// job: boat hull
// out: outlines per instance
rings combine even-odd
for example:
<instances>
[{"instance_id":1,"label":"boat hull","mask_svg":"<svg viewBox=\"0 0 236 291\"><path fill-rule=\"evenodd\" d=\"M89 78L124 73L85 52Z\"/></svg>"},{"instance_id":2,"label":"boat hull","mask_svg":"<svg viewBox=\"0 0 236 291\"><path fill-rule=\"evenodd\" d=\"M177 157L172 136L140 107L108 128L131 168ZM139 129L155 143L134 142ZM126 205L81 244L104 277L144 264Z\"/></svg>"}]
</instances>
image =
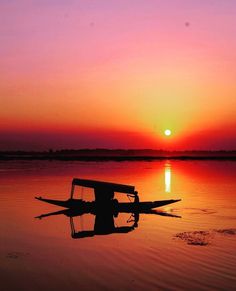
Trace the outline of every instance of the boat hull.
<instances>
[{"instance_id":1,"label":"boat hull","mask_svg":"<svg viewBox=\"0 0 236 291\"><path fill-rule=\"evenodd\" d=\"M41 197L34 197L38 200L51 204L59 206L64 208L71 209L81 208L90 210L93 209L100 209L109 208L117 210L119 212L136 212L145 211L160 207L174 203L175 203L181 200L180 199L176 200L173 199L169 200L165 200L149 202L119 202L115 199L112 200L106 203L96 203L95 201L91 202L87 202L80 199L57 200L43 198Z\"/></svg>"}]
</instances>

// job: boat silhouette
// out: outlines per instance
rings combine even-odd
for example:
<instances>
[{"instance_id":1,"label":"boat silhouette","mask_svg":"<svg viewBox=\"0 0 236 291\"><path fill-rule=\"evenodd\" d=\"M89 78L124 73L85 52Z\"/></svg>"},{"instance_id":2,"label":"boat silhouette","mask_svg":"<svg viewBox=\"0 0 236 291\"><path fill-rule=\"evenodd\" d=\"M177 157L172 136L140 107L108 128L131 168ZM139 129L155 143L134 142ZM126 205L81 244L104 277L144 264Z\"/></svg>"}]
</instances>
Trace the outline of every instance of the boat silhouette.
<instances>
[{"instance_id":1,"label":"boat silhouette","mask_svg":"<svg viewBox=\"0 0 236 291\"><path fill-rule=\"evenodd\" d=\"M175 200L167 200L148 202L140 202L138 194L134 186L82 179L73 179L72 184L72 188L70 198L66 200L56 200L39 197L35 197L36 199L47 203L66 208L66 209L41 215L36 217L40 219L51 216L60 215L64 215L70 218L71 234L72 238L79 238L92 237L96 235L105 235L115 233L128 233L138 227L139 215L142 214L154 214L163 216L178 217L179 216L155 210L155 208L178 202L181 199ZM76 231L73 218L78 216L82 216L85 214L90 214L95 216L94 230L88 230ZM95 193L95 200L91 202L73 198L74 190L75 186L80 186L93 188ZM118 217L119 213L131 213L130 218L126 221L133 224L117 227L114 222L114 217ZM134 202L120 202L116 199L114 199L114 193L117 192L124 193L130 197L134 198Z\"/></svg>"}]
</instances>

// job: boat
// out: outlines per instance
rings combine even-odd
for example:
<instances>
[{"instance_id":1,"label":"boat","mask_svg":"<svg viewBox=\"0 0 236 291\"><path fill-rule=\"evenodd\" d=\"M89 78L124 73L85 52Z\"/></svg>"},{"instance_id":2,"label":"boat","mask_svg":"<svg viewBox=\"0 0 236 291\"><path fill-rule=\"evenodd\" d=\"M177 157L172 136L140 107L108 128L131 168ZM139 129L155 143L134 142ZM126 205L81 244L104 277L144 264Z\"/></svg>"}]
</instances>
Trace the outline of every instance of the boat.
<instances>
[{"instance_id":1,"label":"boat","mask_svg":"<svg viewBox=\"0 0 236 291\"><path fill-rule=\"evenodd\" d=\"M99 209L104 210L104 208L110 208L119 212L144 212L149 210L155 208L175 203L182 199L176 199L164 200L149 202L140 202L139 199L138 193L135 189L135 186L121 184L115 183L83 179L74 178L72 181L72 185L71 189L70 198L66 200L56 200L39 197L34 197L38 200L69 209L74 208L94 209L99 210ZM85 187L94 189L95 200L92 202L88 202L81 199L74 199L75 186ZM115 192L122 193L126 194L129 198L133 198L135 200L132 202L119 202L116 198L114 200Z\"/></svg>"},{"instance_id":2,"label":"boat","mask_svg":"<svg viewBox=\"0 0 236 291\"><path fill-rule=\"evenodd\" d=\"M180 199L174 200L149 201L141 202L139 200L138 192L136 191L134 186L114 183L91 180L74 178L72 181L72 186L69 199L63 200L58 200L39 197L35 197L37 200L61 207L65 209L41 215L35 218L41 219L49 216L64 215L70 218L71 236L73 238L79 238L92 237L96 235L105 235L115 233L128 233L138 227L139 214L151 214L174 217L178 218L179 216L155 210L156 208L174 203L180 201ZM76 231L73 218L77 217L81 217L85 214L91 214L95 216L94 230L88 230ZM94 189L95 198L92 202L74 198L75 186L89 187ZM114 217L117 217L119 213L131 213L130 217L126 222L133 225L117 227L114 222ZM120 202L116 199L114 199L115 192L123 193L135 200L128 202Z\"/></svg>"}]
</instances>

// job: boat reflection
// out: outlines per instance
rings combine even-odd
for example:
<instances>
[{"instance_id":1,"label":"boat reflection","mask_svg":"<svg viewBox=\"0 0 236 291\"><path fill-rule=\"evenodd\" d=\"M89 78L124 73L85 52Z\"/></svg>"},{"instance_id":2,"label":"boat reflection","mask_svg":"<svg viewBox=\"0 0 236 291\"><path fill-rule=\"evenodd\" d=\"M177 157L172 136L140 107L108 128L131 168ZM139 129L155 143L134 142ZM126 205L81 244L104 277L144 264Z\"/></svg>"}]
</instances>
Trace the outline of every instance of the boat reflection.
<instances>
[{"instance_id":1,"label":"boat reflection","mask_svg":"<svg viewBox=\"0 0 236 291\"><path fill-rule=\"evenodd\" d=\"M138 225L140 214L150 214L180 218L180 216L175 215L168 213L151 209L138 209L137 208L135 212L131 212L133 208L128 208L118 211L115 210L114 207L109 207L109 205L102 207L97 207L94 201L89 203L84 201L84 205L79 208L72 208L40 215L35 218L42 219L50 216L63 215L69 218L70 222L71 234L71 238L76 239L90 237L97 235L106 235L116 233L128 233L134 230L138 227ZM85 214L90 214L95 216L95 221L93 230L83 230L77 231L75 227L74 218L77 217L85 217ZM121 226L115 226L115 218L117 218L120 213L130 213L130 216L125 225Z\"/></svg>"}]
</instances>

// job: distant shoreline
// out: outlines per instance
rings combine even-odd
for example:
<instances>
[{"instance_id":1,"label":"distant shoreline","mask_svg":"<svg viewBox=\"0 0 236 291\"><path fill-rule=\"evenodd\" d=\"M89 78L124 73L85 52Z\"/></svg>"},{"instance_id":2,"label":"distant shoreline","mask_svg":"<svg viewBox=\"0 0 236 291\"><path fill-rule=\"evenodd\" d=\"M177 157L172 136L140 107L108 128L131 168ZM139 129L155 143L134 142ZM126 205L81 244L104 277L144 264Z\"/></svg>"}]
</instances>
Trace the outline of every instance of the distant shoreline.
<instances>
[{"instance_id":1,"label":"distant shoreline","mask_svg":"<svg viewBox=\"0 0 236 291\"><path fill-rule=\"evenodd\" d=\"M83 149L79 150L59 150L55 151L51 150L42 152L26 151L0 151L0 161L17 160L50 160L73 161L143 161L164 160L168 159L173 160L236 160L236 151L175 151L153 150L148 149L140 150L135 150L131 149L127 150L92 149Z\"/></svg>"},{"instance_id":2,"label":"distant shoreline","mask_svg":"<svg viewBox=\"0 0 236 291\"><path fill-rule=\"evenodd\" d=\"M32 161L35 160L46 160L71 161L85 161L89 162L98 161L115 161L119 162L126 161L145 161L166 160L223 160L236 161L236 157L232 156L233 157L191 157L187 156L171 157L144 157L140 156L134 157L114 157L110 156L112 157L0 157L0 161L24 160Z\"/></svg>"}]
</instances>

